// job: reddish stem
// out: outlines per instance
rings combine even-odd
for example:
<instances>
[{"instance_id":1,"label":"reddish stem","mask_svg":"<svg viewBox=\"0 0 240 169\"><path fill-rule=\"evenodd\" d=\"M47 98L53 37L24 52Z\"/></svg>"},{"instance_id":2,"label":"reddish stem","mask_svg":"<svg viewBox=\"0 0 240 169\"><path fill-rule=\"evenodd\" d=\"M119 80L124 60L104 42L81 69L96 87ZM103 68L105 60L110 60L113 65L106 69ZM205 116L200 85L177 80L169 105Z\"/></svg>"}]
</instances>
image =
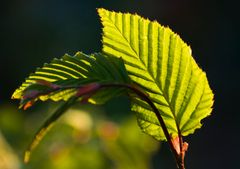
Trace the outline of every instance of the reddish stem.
<instances>
[{"instance_id":1,"label":"reddish stem","mask_svg":"<svg viewBox=\"0 0 240 169\"><path fill-rule=\"evenodd\" d=\"M142 99L148 103L157 117L160 124L163 130L165 136L172 152L174 154L175 160L179 169L185 169L184 162L185 151L187 150L187 145L185 149L183 149L183 142L181 134L179 128L178 131L178 142L177 146L178 146L180 151L178 153L176 145L175 146L168 131L165 123L160 113L157 108L148 96L148 95L143 92L138 88L135 87L131 85L125 84L116 84L112 83L114 84L104 84L100 86L100 88L113 87L123 87L128 89L132 91L136 94Z\"/></svg>"}]
</instances>

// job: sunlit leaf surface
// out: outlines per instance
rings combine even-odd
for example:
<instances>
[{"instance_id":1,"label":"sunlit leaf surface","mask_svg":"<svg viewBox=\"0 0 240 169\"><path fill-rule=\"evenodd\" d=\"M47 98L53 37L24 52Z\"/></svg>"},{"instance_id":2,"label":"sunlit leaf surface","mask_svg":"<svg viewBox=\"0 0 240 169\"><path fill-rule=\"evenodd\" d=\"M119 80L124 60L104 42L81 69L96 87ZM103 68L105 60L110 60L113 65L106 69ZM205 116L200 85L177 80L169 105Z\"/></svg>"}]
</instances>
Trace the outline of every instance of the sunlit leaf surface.
<instances>
[{"instance_id":1,"label":"sunlit leaf surface","mask_svg":"<svg viewBox=\"0 0 240 169\"><path fill-rule=\"evenodd\" d=\"M192 56L190 47L176 34L172 30L161 25L155 21L152 22L137 15L133 15L128 13L121 13L113 12L103 9L97 9L103 25L103 52L109 55L122 58L124 62L129 75L133 81L144 89L149 95L152 100L159 110L165 122L170 134L173 138L178 135L178 128L183 136L193 133L196 129L201 127L200 121L211 113L213 102L213 95L208 83L206 75L198 66ZM146 103L136 98L134 101L132 110L136 112L139 124L143 131L151 135L158 140L165 140L165 136L155 115Z\"/></svg>"}]
</instances>

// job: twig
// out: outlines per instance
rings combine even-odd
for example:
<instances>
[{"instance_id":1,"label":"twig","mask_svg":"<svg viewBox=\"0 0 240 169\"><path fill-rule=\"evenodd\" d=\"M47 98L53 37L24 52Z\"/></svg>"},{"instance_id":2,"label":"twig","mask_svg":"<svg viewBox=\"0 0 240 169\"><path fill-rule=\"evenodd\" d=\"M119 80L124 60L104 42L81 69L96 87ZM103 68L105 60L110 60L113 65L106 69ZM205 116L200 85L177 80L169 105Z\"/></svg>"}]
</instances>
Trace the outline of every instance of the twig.
<instances>
[{"instance_id":1,"label":"twig","mask_svg":"<svg viewBox=\"0 0 240 169\"><path fill-rule=\"evenodd\" d=\"M100 85L100 88L113 87L121 87L126 88L132 91L136 94L142 99L148 103L157 117L159 122L161 126L168 143L173 154L175 158L175 160L179 169L185 169L184 164L184 159L185 151L183 151L183 143L181 134L179 128L178 131L179 139L180 153L178 153L173 143L170 135L168 131L165 123L160 113L154 104L148 96L149 95L147 95L139 89L131 85L125 84L117 84L114 83L110 84L104 84Z\"/></svg>"},{"instance_id":2,"label":"twig","mask_svg":"<svg viewBox=\"0 0 240 169\"><path fill-rule=\"evenodd\" d=\"M30 100L24 105L26 106L27 104L35 99L41 95L50 94L48 93L59 91L66 89L75 88L78 90L75 97L77 98L83 96L83 98L87 99L92 95L99 90L103 88L116 87L126 88L132 91L136 94L143 100L147 102L152 109L156 116L161 126L168 143L173 154L175 158L175 160L179 169L185 169L184 165L184 161L185 151L186 151L188 146L187 143L183 143L182 137L181 134L179 127L177 128L178 132L178 137L173 139L171 137L168 131L165 123L160 113L157 108L146 93L145 93L140 89L139 88L129 84L112 83L106 84L92 83L85 85L63 86L54 85L49 83L42 82L40 83L38 82L39 84L44 85L49 87L49 90L43 92L33 93L33 91L23 96L23 102L25 98L26 99Z\"/></svg>"}]
</instances>

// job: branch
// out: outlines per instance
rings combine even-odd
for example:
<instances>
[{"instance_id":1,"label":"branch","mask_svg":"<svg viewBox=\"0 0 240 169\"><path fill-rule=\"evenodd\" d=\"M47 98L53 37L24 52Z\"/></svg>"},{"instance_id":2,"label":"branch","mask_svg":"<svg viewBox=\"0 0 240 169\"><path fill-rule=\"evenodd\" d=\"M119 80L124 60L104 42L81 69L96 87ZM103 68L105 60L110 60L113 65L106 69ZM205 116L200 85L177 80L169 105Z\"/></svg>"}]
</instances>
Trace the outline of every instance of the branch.
<instances>
[{"instance_id":1,"label":"branch","mask_svg":"<svg viewBox=\"0 0 240 169\"><path fill-rule=\"evenodd\" d=\"M145 93L140 89L136 86L131 85L129 84L111 83L107 84L91 83L86 85L66 86L58 86L50 83L42 82L38 82L38 84L49 87L47 91L44 91L26 90L25 94L22 99L23 104L25 108L30 106L35 102L36 98L42 95L48 94L55 91L59 91L72 88L76 88L77 89L77 93L76 94L73 98L75 98L73 102L77 100L77 98L82 97L82 101L86 101L94 94L98 91L104 88L117 87L124 88L128 88L126 89L130 90L136 94L143 100L147 102L152 109L156 116L161 126L168 143L173 154L175 158L175 160L179 169L185 169L184 165L184 161L185 151L186 151L188 146L187 143L183 143L182 137L181 134L179 127L178 130L178 137L172 139L167 129L167 127L160 113L157 108L146 93ZM70 106L65 106L59 115L57 112L57 118L53 118L56 119ZM31 151L35 146L31 147L30 148ZM48 121L47 124L49 124Z\"/></svg>"}]
</instances>

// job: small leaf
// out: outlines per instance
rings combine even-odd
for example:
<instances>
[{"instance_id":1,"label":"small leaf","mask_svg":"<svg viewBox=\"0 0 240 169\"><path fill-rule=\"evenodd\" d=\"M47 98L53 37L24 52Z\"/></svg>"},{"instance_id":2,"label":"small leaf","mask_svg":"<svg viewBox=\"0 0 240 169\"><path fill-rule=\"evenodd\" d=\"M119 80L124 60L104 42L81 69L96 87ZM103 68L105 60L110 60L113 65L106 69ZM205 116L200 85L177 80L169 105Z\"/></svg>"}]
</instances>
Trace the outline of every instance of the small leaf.
<instances>
[{"instance_id":1,"label":"small leaf","mask_svg":"<svg viewBox=\"0 0 240 169\"><path fill-rule=\"evenodd\" d=\"M24 99L24 97L30 97L35 98L35 102L39 99L43 101L50 99L56 101L63 100L67 100L76 94L77 90L74 86L79 86L87 84L96 82L101 84L109 82L128 83L129 79L122 60L99 54L88 55L78 52L75 56L65 55L60 59L54 59L50 64L46 64L41 68L39 68L27 78L25 82L13 93L12 98L15 99ZM95 96L91 100L91 102L96 103L102 103L110 98L122 93L123 89L109 89L111 90L104 91ZM65 87L71 87L64 90L61 89ZM108 96L103 99L102 97L103 95ZM26 103L24 100L23 104Z\"/></svg>"},{"instance_id":2,"label":"small leaf","mask_svg":"<svg viewBox=\"0 0 240 169\"><path fill-rule=\"evenodd\" d=\"M36 147L46 134L51 128L59 117L72 105L74 104L78 97L72 97L67 101L63 103L62 104L62 105L58 107L56 111L53 113L51 117L49 117L37 132L34 137L33 140L26 151L25 150L24 162L27 163L29 162L31 153Z\"/></svg>"},{"instance_id":3,"label":"small leaf","mask_svg":"<svg viewBox=\"0 0 240 169\"><path fill-rule=\"evenodd\" d=\"M156 22L152 22L137 15L133 15L128 13L123 13L111 12L102 8L98 10L103 26L103 35L102 39L103 45L103 52L114 57L123 59L127 70L131 80L145 90L158 109L162 116L170 134L174 139L178 134L178 128L183 136L193 133L196 129L201 127L200 121L211 113L213 102L213 95L208 83L206 75L197 65L192 56L190 47L176 34L169 29ZM166 140L156 116L147 103L135 97L133 103L132 110L136 113L141 129L158 140Z\"/></svg>"}]
</instances>

